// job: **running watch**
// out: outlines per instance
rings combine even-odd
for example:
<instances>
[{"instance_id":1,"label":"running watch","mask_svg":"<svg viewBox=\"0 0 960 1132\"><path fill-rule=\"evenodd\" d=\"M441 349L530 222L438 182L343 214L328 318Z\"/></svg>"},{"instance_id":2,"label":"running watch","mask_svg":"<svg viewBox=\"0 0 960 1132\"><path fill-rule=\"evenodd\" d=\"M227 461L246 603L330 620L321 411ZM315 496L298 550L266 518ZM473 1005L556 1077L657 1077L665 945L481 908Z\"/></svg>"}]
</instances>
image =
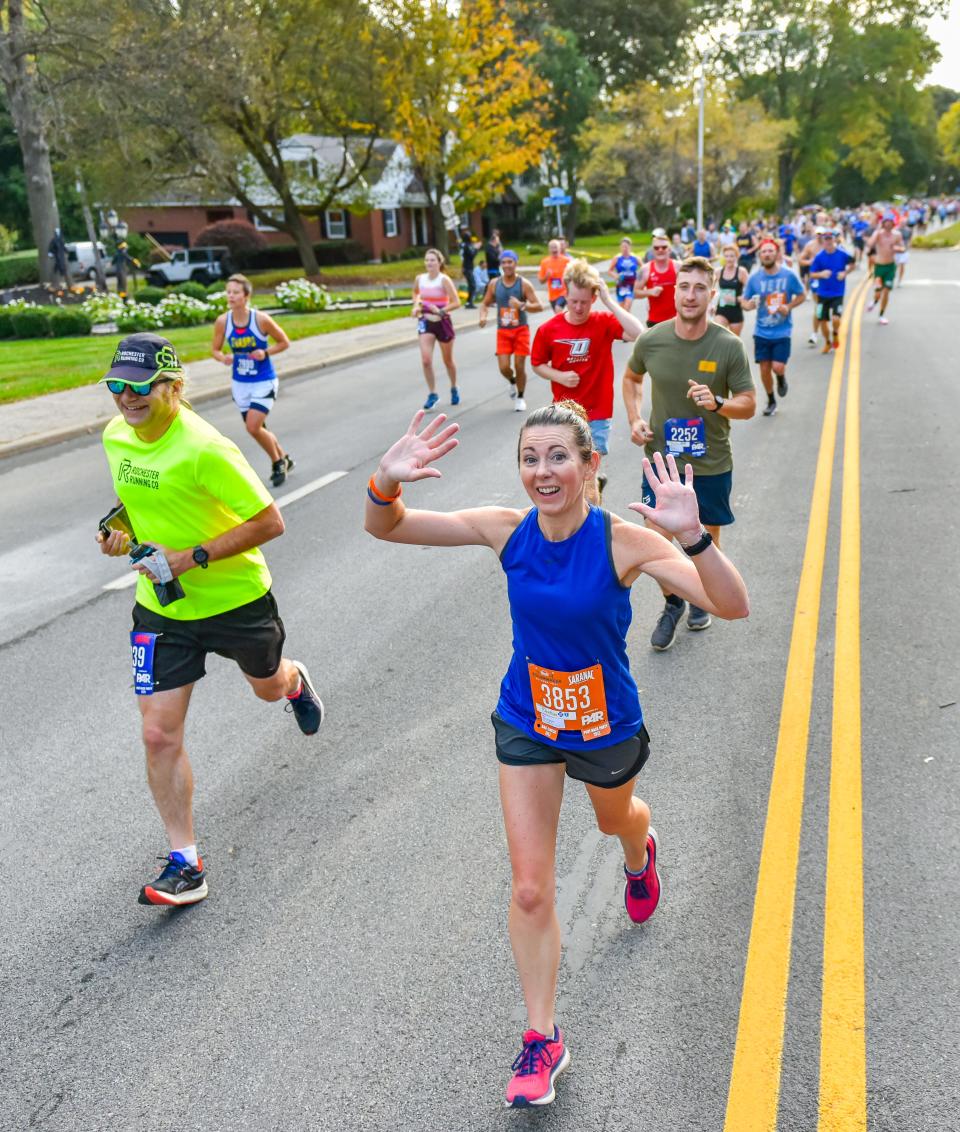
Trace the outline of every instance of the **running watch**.
<instances>
[{"instance_id":1,"label":"running watch","mask_svg":"<svg viewBox=\"0 0 960 1132\"><path fill-rule=\"evenodd\" d=\"M195 563L203 569L208 568L209 554L202 546L198 546L193 549L192 555L194 563Z\"/></svg>"}]
</instances>

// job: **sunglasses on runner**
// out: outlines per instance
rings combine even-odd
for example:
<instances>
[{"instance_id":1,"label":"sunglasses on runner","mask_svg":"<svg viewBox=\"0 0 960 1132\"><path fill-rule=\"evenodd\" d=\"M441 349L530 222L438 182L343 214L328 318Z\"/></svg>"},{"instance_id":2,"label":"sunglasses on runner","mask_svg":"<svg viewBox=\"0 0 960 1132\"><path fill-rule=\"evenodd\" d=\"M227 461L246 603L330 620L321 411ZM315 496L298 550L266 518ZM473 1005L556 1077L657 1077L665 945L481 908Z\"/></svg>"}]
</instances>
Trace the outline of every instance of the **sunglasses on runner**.
<instances>
[{"instance_id":1,"label":"sunglasses on runner","mask_svg":"<svg viewBox=\"0 0 960 1132\"><path fill-rule=\"evenodd\" d=\"M658 245L654 244L656 245L652 245L654 251L669 250L670 246L669 244L662 244Z\"/></svg>"},{"instance_id":2,"label":"sunglasses on runner","mask_svg":"<svg viewBox=\"0 0 960 1132\"><path fill-rule=\"evenodd\" d=\"M115 395L121 394L125 387L129 387L136 396L147 396L158 385L171 382L173 378L161 378L145 382L137 382L121 380L107 380L105 384L110 392Z\"/></svg>"}]
</instances>

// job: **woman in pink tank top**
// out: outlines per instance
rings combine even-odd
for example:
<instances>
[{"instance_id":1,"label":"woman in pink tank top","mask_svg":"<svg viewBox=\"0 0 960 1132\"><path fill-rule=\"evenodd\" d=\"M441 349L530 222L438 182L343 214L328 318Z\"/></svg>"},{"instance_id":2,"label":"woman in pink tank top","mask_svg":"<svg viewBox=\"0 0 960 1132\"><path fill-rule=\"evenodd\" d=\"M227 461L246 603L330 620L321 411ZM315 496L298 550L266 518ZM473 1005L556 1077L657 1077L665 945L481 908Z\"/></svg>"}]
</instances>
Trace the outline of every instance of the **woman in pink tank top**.
<instances>
[{"instance_id":1,"label":"woman in pink tank top","mask_svg":"<svg viewBox=\"0 0 960 1132\"><path fill-rule=\"evenodd\" d=\"M433 409L438 401L433 363L435 344L439 342L443 361L450 381L452 406L459 404L460 398L453 355L454 329L449 313L460 306L459 296L450 277L444 273L445 257L436 249L428 249L424 257L425 271L417 276L414 283L412 315L417 321L422 366L428 389L428 397L423 407L426 411Z\"/></svg>"}]
</instances>

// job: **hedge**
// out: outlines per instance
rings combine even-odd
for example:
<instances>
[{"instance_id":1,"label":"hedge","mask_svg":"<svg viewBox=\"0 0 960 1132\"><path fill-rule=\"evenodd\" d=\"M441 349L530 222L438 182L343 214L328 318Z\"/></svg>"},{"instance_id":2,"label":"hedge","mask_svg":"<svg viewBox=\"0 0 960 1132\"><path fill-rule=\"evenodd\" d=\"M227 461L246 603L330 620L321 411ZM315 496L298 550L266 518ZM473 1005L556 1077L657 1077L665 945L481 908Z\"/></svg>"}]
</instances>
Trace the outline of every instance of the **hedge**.
<instances>
[{"instance_id":1,"label":"hedge","mask_svg":"<svg viewBox=\"0 0 960 1132\"><path fill-rule=\"evenodd\" d=\"M12 317L10 312L4 310L0 306L0 340L14 338L14 333Z\"/></svg>"},{"instance_id":2,"label":"hedge","mask_svg":"<svg viewBox=\"0 0 960 1132\"><path fill-rule=\"evenodd\" d=\"M48 337L50 330L49 317L46 311L41 309L27 309L13 313L11 317L14 333L17 338L35 338Z\"/></svg>"},{"instance_id":3,"label":"hedge","mask_svg":"<svg viewBox=\"0 0 960 1132\"><path fill-rule=\"evenodd\" d=\"M313 249L320 267L367 262L368 254L365 248L355 240L325 241L313 244ZM252 270L261 270L302 266L298 250L295 244L282 244L271 246L244 259L242 267Z\"/></svg>"},{"instance_id":4,"label":"hedge","mask_svg":"<svg viewBox=\"0 0 960 1132\"><path fill-rule=\"evenodd\" d=\"M153 305L157 304L166 296L166 292L162 287L146 286L134 292L133 298L136 303L147 303Z\"/></svg>"},{"instance_id":5,"label":"hedge","mask_svg":"<svg viewBox=\"0 0 960 1132\"><path fill-rule=\"evenodd\" d=\"M22 285L37 284L40 280L37 254L36 250L27 250L0 257L0 288L4 288Z\"/></svg>"},{"instance_id":6,"label":"hedge","mask_svg":"<svg viewBox=\"0 0 960 1132\"><path fill-rule=\"evenodd\" d=\"M49 330L53 337L81 336L90 335L93 323L91 318L81 310L66 308L55 308L48 315Z\"/></svg>"},{"instance_id":7,"label":"hedge","mask_svg":"<svg viewBox=\"0 0 960 1132\"><path fill-rule=\"evenodd\" d=\"M172 289L173 293L189 295L187 296L204 301L208 292L206 286L196 281L188 280L177 285ZM220 289L223 289L222 284L220 284Z\"/></svg>"}]
</instances>

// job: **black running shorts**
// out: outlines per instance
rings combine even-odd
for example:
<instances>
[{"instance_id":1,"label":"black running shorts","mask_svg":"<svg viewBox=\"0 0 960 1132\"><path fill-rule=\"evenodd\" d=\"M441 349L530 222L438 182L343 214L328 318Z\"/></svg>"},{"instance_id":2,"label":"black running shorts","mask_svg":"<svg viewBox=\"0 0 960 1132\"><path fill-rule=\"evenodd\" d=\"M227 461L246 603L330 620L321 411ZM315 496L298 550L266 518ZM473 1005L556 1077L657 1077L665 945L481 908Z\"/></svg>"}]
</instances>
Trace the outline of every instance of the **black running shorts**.
<instances>
[{"instance_id":1,"label":"black running shorts","mask_svg":"<svg viewBox=\"0 0 960 1132\"><path fill-rule=\"evenodd\" d=\"M588 746L577 752L568 751L538 740L505 721L494 712L490 717L495 730L496 756L502 764L510 766L529 766L551 764L565 764L567 776L589 784L605 788L614 788L624 785L639 773L649 756L649 736L643 724L637 734L622 742L604 747Z\"/></svg>"},{"instance_id":2,"label":"black running shorts","mask_svg":"<svg viewBox=\"0 0 960 1132\"><path fill-rule=\"evenodd\" d=\"M242 606L211 617L184 621L166 617L136 603L133 610L133 628L137 631L157 634L153 668L154 687L158 693L194 683L205 675L205 657L211 652L236 662L246 675L259 679L272 677L279 667L286 634L274 596L269 591L261 597Z\"/></svg>"}]
</instances>

